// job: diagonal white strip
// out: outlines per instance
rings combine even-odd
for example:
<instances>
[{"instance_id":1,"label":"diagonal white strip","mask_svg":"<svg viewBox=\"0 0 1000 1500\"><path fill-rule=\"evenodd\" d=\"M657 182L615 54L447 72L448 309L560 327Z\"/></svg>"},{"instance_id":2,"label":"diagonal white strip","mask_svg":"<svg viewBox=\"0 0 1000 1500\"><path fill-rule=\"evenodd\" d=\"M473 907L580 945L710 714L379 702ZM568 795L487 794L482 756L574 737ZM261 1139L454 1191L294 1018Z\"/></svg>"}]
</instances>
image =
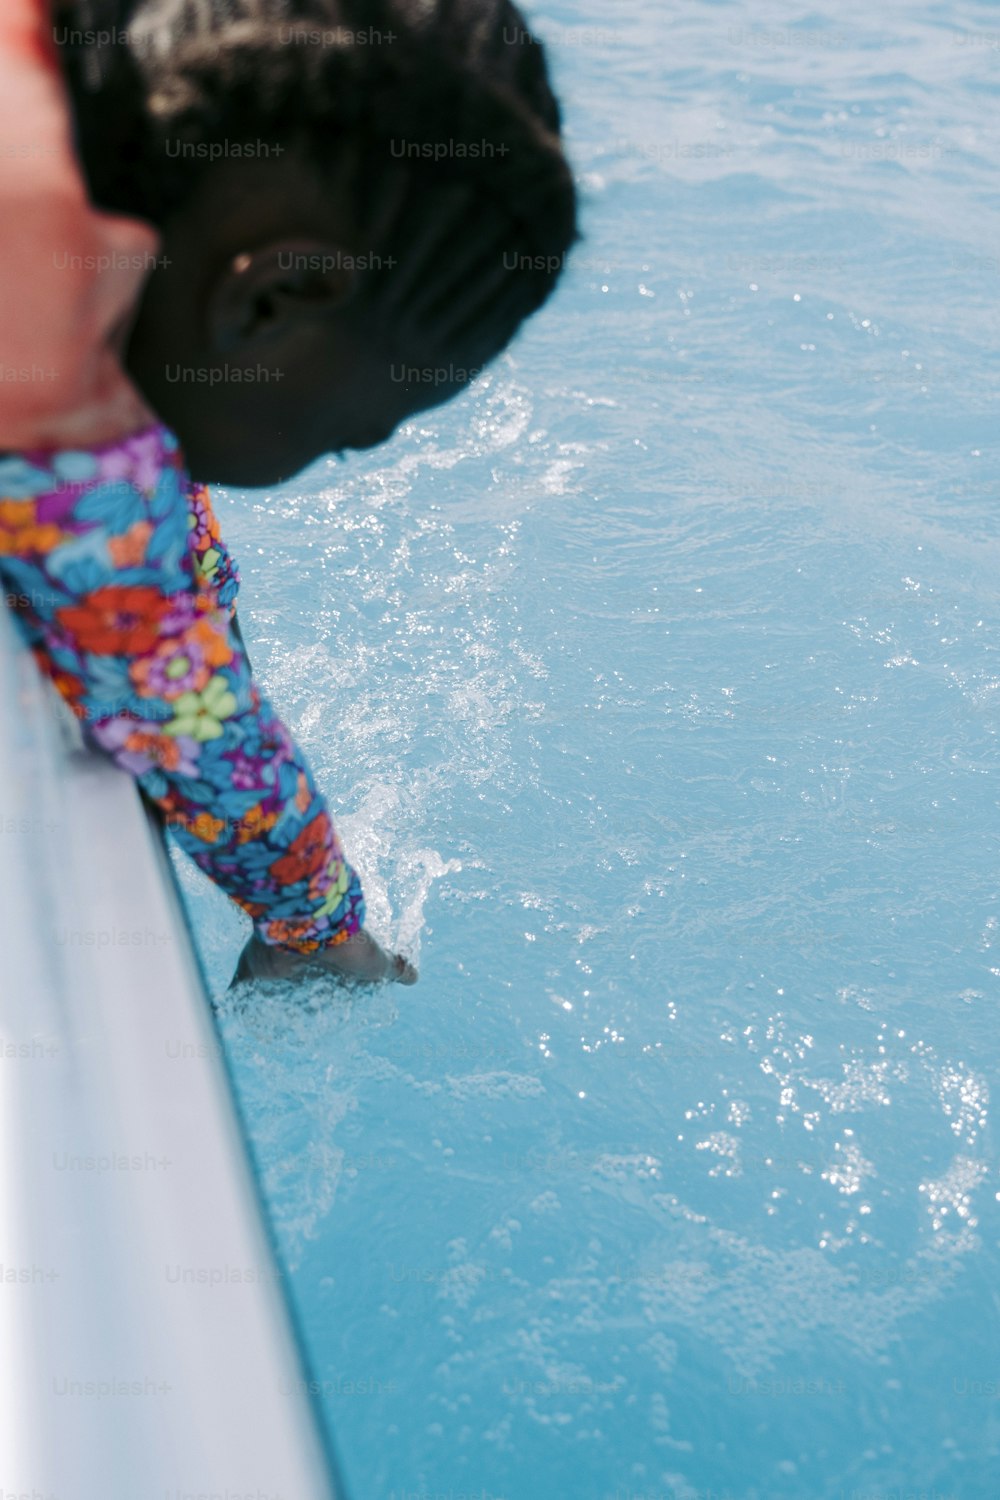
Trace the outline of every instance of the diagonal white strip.
<instances>
[{"instance_id":1,"label":"diagonal white strip","mask_svg":"<svg viewBox=\"0 0 1000 1500\"><path fill-rule=\"evenodd\" d=\"M225 1070L161 844L128 776L67 742L52 698L0 610L0 1418L0 1489L68 1500L120 1500L202 1493L287 1500L332 1500L333 1492L278 1271L265 1232Z\"/></svg>"}]
</instances>

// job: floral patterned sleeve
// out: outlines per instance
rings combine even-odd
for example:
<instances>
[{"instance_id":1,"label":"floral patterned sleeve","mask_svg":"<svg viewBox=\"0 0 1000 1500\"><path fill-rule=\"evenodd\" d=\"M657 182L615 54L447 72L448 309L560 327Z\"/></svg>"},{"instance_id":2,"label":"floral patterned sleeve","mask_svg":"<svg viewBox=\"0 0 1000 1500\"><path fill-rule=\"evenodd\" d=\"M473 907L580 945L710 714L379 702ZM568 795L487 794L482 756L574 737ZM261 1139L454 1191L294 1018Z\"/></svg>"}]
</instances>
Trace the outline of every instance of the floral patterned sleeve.
<instances>
[{"instance_id":1,"label":"floral patterned sleeve","mask_svg":"<svg viewBox=\"0 0 1000 1500\"><path fill-rule=\"evenodd\" d=\"M347 861L307 763L253 680L232 619L239 575L221 541L205 488L189 484L174 435L159 425L104 448L69 452L34 452L0 458L0 584L39 663L82 724L85 737L136 779L198 866L252 917L259 937L269 944L308 953L341 942L364 925L364 901L358 877Z\"/></svg>"}]
</instances>

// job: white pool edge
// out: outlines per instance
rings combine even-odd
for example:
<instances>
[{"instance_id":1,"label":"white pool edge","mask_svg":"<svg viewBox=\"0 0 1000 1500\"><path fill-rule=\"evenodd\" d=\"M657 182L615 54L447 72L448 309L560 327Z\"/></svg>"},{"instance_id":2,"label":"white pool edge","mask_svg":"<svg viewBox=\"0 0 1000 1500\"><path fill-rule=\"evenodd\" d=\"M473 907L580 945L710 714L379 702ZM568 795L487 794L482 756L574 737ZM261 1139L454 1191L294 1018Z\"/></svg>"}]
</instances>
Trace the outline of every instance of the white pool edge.
<instances>
[{"instance_id":1,"label":"white pool edge","mask_svg":"<svg viewBox=\"0 0 1000 1500\"><path fill-rule=\"evenodd\" d=\"M53 696L0 608L0 1412L0 1492L37 1494L49 1500L177 1500L202 1493L228 1500L344 1500L324 1438L287 1293L274 1253L213 1018L160 837L129 777L75 745Z\"/></svg>"}]
</instances>

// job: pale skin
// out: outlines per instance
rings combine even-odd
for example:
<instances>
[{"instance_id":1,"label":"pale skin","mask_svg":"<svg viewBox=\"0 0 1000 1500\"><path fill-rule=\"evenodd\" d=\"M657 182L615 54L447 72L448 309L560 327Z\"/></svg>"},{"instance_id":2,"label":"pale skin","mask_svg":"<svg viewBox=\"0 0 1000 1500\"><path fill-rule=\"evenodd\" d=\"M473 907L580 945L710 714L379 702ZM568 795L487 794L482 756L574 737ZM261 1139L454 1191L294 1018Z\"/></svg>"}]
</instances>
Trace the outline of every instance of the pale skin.
<instances>
[{"instance_id":1,"label":"pale skin","mask_svg":"<svg viewBox=\"0 0 1000 1500\"><path fill-rule=\"evenodd\" d=\"M36 446L61 448L110 442L150 424L154 417L119 362L142 286L156 258L159 241L154 229L138 221L98 212L89 204L74 152L65 90L52 58L47 7L38 0L4 0L0 10L0 258L5 294L0 300L0 355L5 371L0 419L0 451Z\"/></svg>"}]
</instances>

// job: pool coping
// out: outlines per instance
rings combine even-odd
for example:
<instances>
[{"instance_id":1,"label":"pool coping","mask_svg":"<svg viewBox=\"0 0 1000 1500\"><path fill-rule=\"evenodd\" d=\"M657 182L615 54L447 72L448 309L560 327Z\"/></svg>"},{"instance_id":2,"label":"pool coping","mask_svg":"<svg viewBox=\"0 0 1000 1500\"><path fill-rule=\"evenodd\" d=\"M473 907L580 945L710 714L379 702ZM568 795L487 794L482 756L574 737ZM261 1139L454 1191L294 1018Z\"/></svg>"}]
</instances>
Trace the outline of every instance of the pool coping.
<instances>
[{"instance_id":1,"label":"pool coping","mask_svg":"<svg viewBox=\"0 0 1000 1500\"><path fill-rule=\"evenodd\" d=\"M325 1429L208 995L160 829L129 777L83 747L78 732L0 609L0 1114L0 1428L5 1434L1 1488L64 1500L207 1494L268 1500L348 1500Z\"/></svg>"}]
</instances>

